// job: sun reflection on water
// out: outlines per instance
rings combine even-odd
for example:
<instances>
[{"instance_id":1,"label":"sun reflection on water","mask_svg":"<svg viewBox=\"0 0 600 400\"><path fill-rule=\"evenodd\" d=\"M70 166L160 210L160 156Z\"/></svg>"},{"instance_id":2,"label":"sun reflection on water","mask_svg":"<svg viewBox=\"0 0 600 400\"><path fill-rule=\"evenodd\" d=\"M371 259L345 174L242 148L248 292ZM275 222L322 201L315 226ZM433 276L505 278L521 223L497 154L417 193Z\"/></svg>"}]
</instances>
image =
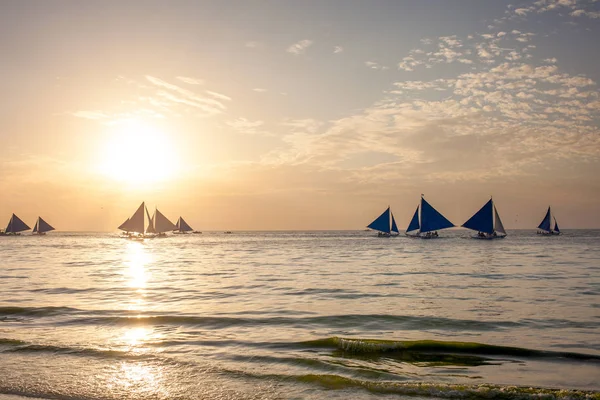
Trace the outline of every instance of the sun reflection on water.
<instances>
[{"instance_id":1,"label":"sun reflection on water","mask_svg":"<svg viewBox=\"0 0 600 400\"><path fill-rule=\"evenodd\" d=\"M136 327L126 331L122 338L125 343L129 346L137 346L142 344L148 340L151 334L150 330L144 327Z\"/></svg>"},{"instance_id":2,"label":"sun reflection on water","mask_svg":"<svg viewBox=\"0 0 600 400\"><path fill-rule=\"evenodd\" d=\"M127 268L126 275L129 279L128 284L129 287L141 290L145 288L148 279L150 275L146 268L152 259L141 242L129 242L127 248L127 261L124 263Z\"/></svg>"}]
</instances>

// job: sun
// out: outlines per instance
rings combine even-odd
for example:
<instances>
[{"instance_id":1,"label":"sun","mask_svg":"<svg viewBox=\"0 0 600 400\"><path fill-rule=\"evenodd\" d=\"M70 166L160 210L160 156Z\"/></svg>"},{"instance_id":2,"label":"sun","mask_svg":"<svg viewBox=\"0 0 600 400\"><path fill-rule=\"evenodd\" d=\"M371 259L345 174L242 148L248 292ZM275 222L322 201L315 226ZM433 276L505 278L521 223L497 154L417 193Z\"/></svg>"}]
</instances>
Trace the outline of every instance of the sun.
<instances>
[{"instance_id":1,"label":"sun","mask_svg":"<svg viewBox=\"0 0 600 400\"><path fill-rule=\"evenodd\" d=\"M101 152L99 168L102 174L114 180L133 185L142 185L167 180L175 175L179 166L175 147L170 137L156 127L141 120L132 119L116 123L109 133L109 137Z\"/></svg>"}]
</instances>

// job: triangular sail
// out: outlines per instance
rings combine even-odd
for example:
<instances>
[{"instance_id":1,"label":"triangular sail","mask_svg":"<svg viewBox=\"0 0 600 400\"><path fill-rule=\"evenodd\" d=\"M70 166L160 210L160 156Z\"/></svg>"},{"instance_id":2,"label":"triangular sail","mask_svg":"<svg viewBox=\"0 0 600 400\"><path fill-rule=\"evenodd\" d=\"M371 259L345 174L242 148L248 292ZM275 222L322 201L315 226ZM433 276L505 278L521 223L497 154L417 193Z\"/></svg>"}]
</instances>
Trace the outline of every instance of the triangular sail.
<instances>
[{"instance_id":1,"label":"triangular sail","mask_svg":"<svg viewBox=\"0 0 600 400\"><path fill-rule=\"evenodd\" d=\"M495 220L495 231L502 234L506 235L506 232L504 228L500 218L497 210L495 206L494 208Z\"/></svg>"},{"instance_id":2,"label":"triangular sail","mask_svg":"<svg viewBox=\"0 0 600 400\"><path fill-rule=\"evenodd\" d=\"M155 233L162 233L174 230L178 228L169 220L157 209L156 210L154 216L154 227Z\"/></svg>"},{"instance_id":3,"label":"triangular sail","mask_svg":"<svg viewBox=\"0 0 600 400\"><path fill-rule=\"evenodd\" d=\"M180 216L177 222L176 226L178 231L183 232L188 232L193 231L193 228L190 227L184 219Z\"/></svg>"},{"instance_id":4,"label":"triangular sail","mask_svg":"<svg viewBox=\"0 0 600 400\"><path fill-rule=\"evenodd\" d=\"M417 230L420 228L419 219L419 208L418 206L412 218L406 231L409 232L416 230Z\"/></svg>"},{"instance_id":5,"label":"triangular sail","mask_svg":"<svg viewBox=\"0 0 600 400\"><path fill-rule=\"evenodd\" d=\"M391 214L391 219L392 223L391 228L391 232L398 233L399 233L399 231L396 222L394 218L393 213L389 213Z\"/></svg>"},{"instance_id":6,"label":"triangular sail","mask_svg":"<svg viewBox=\"0 0 600 400\"><path fill-rule=\"evenodd\" d=\"M390 233L390 208L388 207L385 211L370 224L367 227L374 230L380 231L386 233Z\"/></svg>"},{"instance_id":7,"label":"triangular sail","mask_svg":"<svg viewBox=\"0 0 600 400\"><path fill-rule=\"evenodd\" d=\"M42 233L48 232L56 229L53 227L45 221L40 217L38 217L38 219L34 228L33 232Z\"/></svg>"},{"instance_id":8,"label":"triangular sail","mask_svg":"<svg viewBox=\"0 0 600 400\"><path fill-rule=\"evenodd\" d=\"M14 214L12 214L12 216L5 231L7 233L16 233L24 231L31 229L28 225L24 223L21 219Z\"/></svg>"},{"instance_id":9,"label":"triangular sail","mask_svg":"<svg viewBox=\"0 0 600 400\"><path fill-rule=\"evenodd\" d=\"M131 230L128 228L129 222L130 224L130 220L128 217L127 220L118 227L119 230L127 231Z\"/></svg>"},{"instance_id":10,"label":"triangular sail","mask_svg":"<svg viewBox=\"0 0 600 400\"><path fill-rule=\"evenodd\" d=\"M556 220L556 218L554 218L555 228L554 226L554 231L558 233L560 233L560 230L558 224Z\"/></svg>"},{"instance_id":11,"label":"triangular sail","mask_svg":"<svg viewBox=\"0 0 600 400\"><path fill-rule=\"evenodd\" d=\"M493 203L491 198L481 209L462 225L463 227L474 230L490 234L494 233L493 220Z\"/></svg>"},{"instance_id":12,"label":"triangular sail","mask_svg":"<svg viewBox=\"0 0 600 400\"><path fill-rule=\"evenodd\" d=\"M428 232L453 227L454 225L440 213L436 210L423 198L421 198L421 232Z\"/></svg>"},{"instance_id":13,"label":"triangular sail","mask_svg":"<svg viewBox=\"0 0 600 400\"><path fill-rule=\"evenodd\" d=\"M145 204L143 201L134 214L130 217L129 221L122 225L128 224L127 225L125 230L130 232L143 233L145 232L144 216L145 208Z\"/></svg>"},{"instance_id":14,"label":"triangular sail","mask_svg":"<svg viewBox=\"0 0 600 400\"><path fill-rule=\"evenodd\" d=\"M538 227L538 229L540 229L549 232L551 229L551 209L549 206L546 214L544 218Z\"/></svg>"}]
</instances>

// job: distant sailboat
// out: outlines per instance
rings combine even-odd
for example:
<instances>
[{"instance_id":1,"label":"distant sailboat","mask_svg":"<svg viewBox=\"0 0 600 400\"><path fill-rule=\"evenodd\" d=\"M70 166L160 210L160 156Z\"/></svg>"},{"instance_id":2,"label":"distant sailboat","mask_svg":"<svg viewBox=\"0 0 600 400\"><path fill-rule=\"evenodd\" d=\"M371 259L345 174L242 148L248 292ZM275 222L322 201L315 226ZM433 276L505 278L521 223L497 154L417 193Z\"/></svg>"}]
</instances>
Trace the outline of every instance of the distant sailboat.
<instances>
[{"instance_id":1,"label":"distant sailboat","mask_svg":"<svg viewBox=\"0 0 600 400\"><path fill-rule=\"evenodd\" d=\"M473 238L480 239L490 239L503 238L507 235L495 206L492 197L482 208L461 226L478 232L477 236L473 236Z\"/></svg>"},{"instance_id":2,"label":"distant sailboat","mask_svg":"<svg viewBox=\"0 0 600 400\"><path fill-rule=\"evenodd\" d=\"M178 234L186 234L194 231L184 219L180 216L175 225L177 227L176 228L173 232L173 233Z\"/></svg>"},{"instance_id":3,"label":"distant sailboat","mask_svg":"<svg viewBox=\"0 0 600 400\"><path fill-rule=\"evenodd\" d=\"M405 234L411 237L415 237L427 239L438 237L437 231L443 229L444 229L456 226L447 219L427 202L421 194L421 200L410 222Z\"/></svg>"},{"instance_id":4,"label":"distant sailboat","mask_svg":"<svg viewBox=\"0 0 600 400\"><path fill-rule=\"evenodd\" d=\"M153 224L144 202L143 201L134 214L117 228L125 232L126 238L135 239L142 239L146 237L151 237L153 226ZM146 224L146 217L148 222Z\"/></svg>"},{"instance_id":5,"label":"distant sailboat","mask_svg":"<svg viewBox=\"0 0 600 400\"><path fill-rule=\"evenodd\" d=\"M40 217L38 217L38 218L33 229L33 234L41 235L45 235L47 231L48 232L56 229L53 227L45 221Z\"/></svg>"},{"instance_id":6,"label":"distant sailboat","mask_svg":"<svg viewBox=\"0 0 600 400\"><path fill-rule=\"evenodd\" d=\"M156 234L161 237L166 236L166 232L172 231L177 229L176 225L174 224L165 216L157 209L155 209L155 212L151 219L151 227L148 228L149 231Z\"/></svg>"},{"instance_id":7,"label":"distant sailboat","mask_svg":"<svg viewBox=\"0 0 600 400\"><path fill-rule=\"evenodd\" d=\"M26 231L30 229L32 229L26 224L18 217L13 213L5 230L2 235L20 235L20 232Z\"/></svg>"},{"instance_id":8,"label":"distant sailboat","mask_svg":"<svg viewBox=\"0 0 600 400\"><path fill-rule=\"evenodd\" d=\"M390 209L389 206L385 211L370 224L366 227L379 232L378 235L380 237L389 237L393 235L398 235L399 233L393 214Z\"/></svg>"},{"instance_id":9,"label":"distant sailboat","mask_svg":"<svg viewBox=\"0 0 600 400\"><path fill-rule=\"evenodd\" d=\"M546 214L544 218L538 227L539 231L536 233L544 235L558 235L561 233L556 219L551 212L551 207L549 206Z\"/></svg>"}]
</instances>

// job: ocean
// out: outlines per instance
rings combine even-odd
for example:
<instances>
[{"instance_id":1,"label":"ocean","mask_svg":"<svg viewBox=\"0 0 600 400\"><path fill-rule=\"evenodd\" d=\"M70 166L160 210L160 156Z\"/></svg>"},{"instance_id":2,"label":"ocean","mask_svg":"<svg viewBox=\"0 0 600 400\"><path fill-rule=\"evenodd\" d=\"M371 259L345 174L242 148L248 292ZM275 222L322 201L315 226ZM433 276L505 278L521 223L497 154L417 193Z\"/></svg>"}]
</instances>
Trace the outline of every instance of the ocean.
<instances>
[{"instance_id":1,"label":"ocean","mask_svg":"<svg viewBox=\"0 0 600 400\"><path fill-rule=\"evenodd\" d=\"M45 399L344 399L441 398L549 399L553 398L600 399L600 230L566 230L560 237L540 237L530 230L509 231L506 239L490 241L472 240L466 230L449 230L435 240L375 237L372 232L244 232L185 235L135 242L107 233L51 233L44 237L0 237L0 399L40 398Z\"/></svg>"}]
</instances>

